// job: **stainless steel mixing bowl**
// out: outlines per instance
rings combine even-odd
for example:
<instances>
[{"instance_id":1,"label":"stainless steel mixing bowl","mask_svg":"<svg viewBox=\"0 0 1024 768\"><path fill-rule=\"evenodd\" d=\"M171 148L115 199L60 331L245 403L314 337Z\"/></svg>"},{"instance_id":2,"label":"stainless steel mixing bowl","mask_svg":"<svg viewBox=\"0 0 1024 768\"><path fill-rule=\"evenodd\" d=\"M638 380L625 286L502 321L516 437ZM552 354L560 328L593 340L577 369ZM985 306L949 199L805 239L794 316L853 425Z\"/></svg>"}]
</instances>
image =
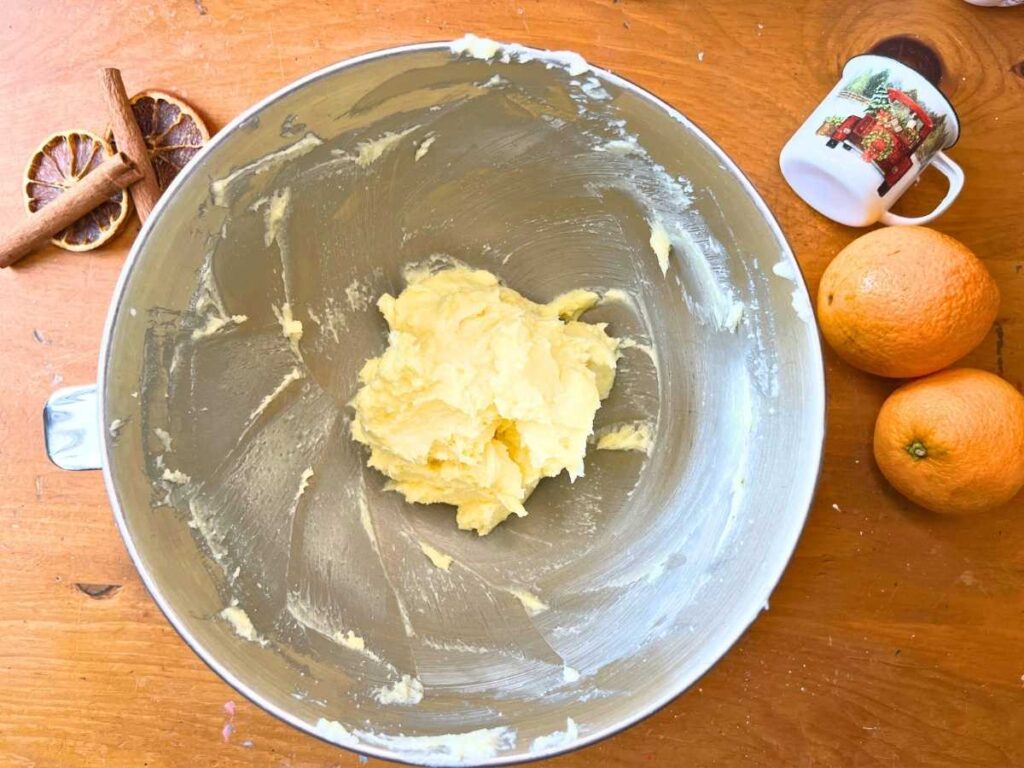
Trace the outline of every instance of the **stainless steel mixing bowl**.
<instances>
[{"instance_id":1,"label":"stainless steel mixing bowl","mask_svg":"<svg viewBox=\"0 0 1024 768\"><path fill-rule=\"evenodd\" d=\"M638 87L573 57L472 42L419 45L359 57L311 75L265 100L220 132L177 179L139 235L116 290L103 346L98 397L103 472L118 523L144 582L173 625L204 660L241 693L297 728L374 756L421 763L509 763L587 744L628 726L669 701L707 671L763 609L798 539L815 487L825 426L822 358L807 293L787 244L764 204L730 160L686 118ZM529 513L482 538L456 529L451 508L411 506L385 487L347 431L358 368L384 347L386 327L373 304L380 293L401 291L403 267L435 257L487 268L524 295L541 302L571 288L619 289L584 317L627 339L614 391L598 413L597 428L642 419L657 427L651 455L591 450L584 477L545 479L527 504ZM87 467L93 430L75 419L91 407L89 389L57 395L48 407L49 448L65 466ZM381 703L405 675L423 685L423 701ZM278 316L287 302L304 331L296 347L283 335ZM666 275L648 241L660 226L673 243ZM449 571L439 570L420 552L424 541L456 559Z\"/></svg>"}]
</instances>

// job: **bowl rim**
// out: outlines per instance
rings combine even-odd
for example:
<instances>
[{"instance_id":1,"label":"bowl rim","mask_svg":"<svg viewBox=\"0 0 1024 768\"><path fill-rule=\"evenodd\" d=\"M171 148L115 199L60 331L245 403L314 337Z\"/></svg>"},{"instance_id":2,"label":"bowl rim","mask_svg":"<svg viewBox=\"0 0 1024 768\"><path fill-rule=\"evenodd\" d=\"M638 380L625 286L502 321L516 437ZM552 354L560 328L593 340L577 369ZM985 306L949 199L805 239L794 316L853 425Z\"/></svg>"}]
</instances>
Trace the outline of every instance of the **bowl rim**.
<instances>
[{"instance_id":1,"label":"bowl rim","mask_svg":"<svg viewBox=\"0 0 1024 768\"><path fill-rule=\"evenodd\" d=\"M112 295L99 350L97 388L99 429L104 483L117 527L136 570L154 602L188 647L216 674L241 695L281 721L332 746L380 759L413 765L422 764L405 754L361 742L357 746L333 741L318 730L317 726L273 704L237 677L192 635L162 592L134 544L111 472L111 444L107 438L106 383L115 326L119 317L127 285L154 226L165 208L172 204L176 192L197 170L206 156L260 111L315 81L363 63L408 53L450 50L453 40L434 40L374 50L338 61L293 81L248 107L216 133L176 176L141 227L123 265ZM691 675L668 692L610 726L582 735L569 744L524 754L498 754L472 765L495 766L527 763L573 752L618 734L661 710L703 678L733 647L768 605L768 600L783 575L804 530L821 476L824 457L827 417L827 389L820 329L813 314L809 321L816 343L810 345L815 369L807 377L816 387L821 406L809 415L817 417L812 436L820 443L815 468L802 476L799 524L793 527L787 545L779 547L775 561L765 568L772 576L764 581L765 594L750 597L750 608L719 633L727 638L712 651L704 650ZM680 111L641 86L587 60L593 74L648 101L691 132L737 180L766 222L776 240L781 257L795 267L797 289L811 300L804 274L780 225L749 178L717 143ZM539 58L551 55L552 51L514 43L516 51L534 54Z\"/></svg>"}]
</instances>

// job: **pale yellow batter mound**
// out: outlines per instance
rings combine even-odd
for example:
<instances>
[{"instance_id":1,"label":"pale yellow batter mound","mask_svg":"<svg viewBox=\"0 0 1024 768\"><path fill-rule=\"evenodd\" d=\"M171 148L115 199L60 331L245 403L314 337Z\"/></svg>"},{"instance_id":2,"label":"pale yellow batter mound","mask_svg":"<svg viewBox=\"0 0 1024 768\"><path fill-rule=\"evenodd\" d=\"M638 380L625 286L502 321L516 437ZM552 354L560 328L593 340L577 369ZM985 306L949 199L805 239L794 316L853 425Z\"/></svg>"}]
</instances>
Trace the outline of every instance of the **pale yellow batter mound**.
<instances>
[{"instance_id":1,"label":"pale yellow batter mound","mask_svg":"<svg viewBox=\"0 0 1024 768\"><path fill-rule=\"evenodd\" d=\"M485 535L512 513L525 516L524 502L541 479L567 471L572 480L583 474L585 452L596 412L613 385L619 352L617 340L607 335L604 324L589 324L575 319L600 299L597 294L577 289L546 305L536 304L504 286L488 271L452 268L437 273L412 275L408 286L397 298L384 294L377 303L391 330L384 354L367 362L359 375L362 385L354 399L353 438L371 448L370 465L392 478L390 486L415 503L447 503L456 506L458 527Z\"/></svg>"}]
</instances>

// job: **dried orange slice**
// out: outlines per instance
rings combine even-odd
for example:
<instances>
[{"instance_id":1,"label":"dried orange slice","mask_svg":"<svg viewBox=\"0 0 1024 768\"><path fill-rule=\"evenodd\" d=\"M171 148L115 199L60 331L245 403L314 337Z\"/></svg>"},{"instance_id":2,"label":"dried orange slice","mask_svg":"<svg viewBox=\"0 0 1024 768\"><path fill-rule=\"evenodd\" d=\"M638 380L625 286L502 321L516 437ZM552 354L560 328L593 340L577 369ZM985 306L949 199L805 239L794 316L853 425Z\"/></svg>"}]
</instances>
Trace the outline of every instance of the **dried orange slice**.
<instances>
[{"instance_id":1,"label":"dried orange slice","mask_svg":"<svg viewBox=\"0 0 1024 768\"><path fill-rule=\"evenodd\" d=\"M53 134L44 141L30 159L24 175L24 201L29 212L34 213L53 201L99 165L114 152L110 144L94 134L80 130L72 130ZM130 209L130 197L123 190L50 239L54 245L73 251L87 251L95 248L112 238L127 219Z\"/></svg>"},{"instance_id":2,"label":"dried orange slice","mask_svg":"<svg viewBox=\"0 0 1024 768\"><path fill-rule=\"evenodd\" d=\"M147 146L152 164L161 190L165 190L184 166L210 138L208 130L201 118L187 103L167 93L155 90L144 90L130 99L133 113ZM106 138L115 147L112 132L108 127Z\"/></svg>"}]
</instances>

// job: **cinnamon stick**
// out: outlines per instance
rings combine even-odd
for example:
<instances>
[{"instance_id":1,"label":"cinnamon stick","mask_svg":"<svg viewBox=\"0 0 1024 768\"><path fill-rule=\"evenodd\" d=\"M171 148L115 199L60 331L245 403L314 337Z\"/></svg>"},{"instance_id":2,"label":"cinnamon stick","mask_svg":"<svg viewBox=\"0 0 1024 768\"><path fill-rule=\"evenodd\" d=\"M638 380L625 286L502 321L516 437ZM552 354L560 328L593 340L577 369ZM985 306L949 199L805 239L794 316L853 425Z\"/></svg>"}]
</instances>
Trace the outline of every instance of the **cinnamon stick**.
<instances>
[{"instance_id":1,"label":"cinnamon stick","mask_svg":"<svg viewBox=\"0 0 1024 768\"><path fill-rule=\"evenodd\" d=\"M101 71L101 82L111 121L112 130L118 150L124 152L142 174L142 178L130 187L129 191L139 215L140 221L144 222L151 212L160 195L158 180L149 158L144 138L137 123L119 70L115 68L106 68Z\"/></svg>"},{"instance_id":2,"label":"cinnamon stick","mask_svg":"<svg viewBox=\"0 0 1024 768\"><path fill-rule=\"evenodd\" d=\"M0 268L6 268L44 244L59 232L94 209L121 190L141 178L141 174L121 151L105 161L45 207L27 217L0 245Z\"/></svg>"}]
</instances>

